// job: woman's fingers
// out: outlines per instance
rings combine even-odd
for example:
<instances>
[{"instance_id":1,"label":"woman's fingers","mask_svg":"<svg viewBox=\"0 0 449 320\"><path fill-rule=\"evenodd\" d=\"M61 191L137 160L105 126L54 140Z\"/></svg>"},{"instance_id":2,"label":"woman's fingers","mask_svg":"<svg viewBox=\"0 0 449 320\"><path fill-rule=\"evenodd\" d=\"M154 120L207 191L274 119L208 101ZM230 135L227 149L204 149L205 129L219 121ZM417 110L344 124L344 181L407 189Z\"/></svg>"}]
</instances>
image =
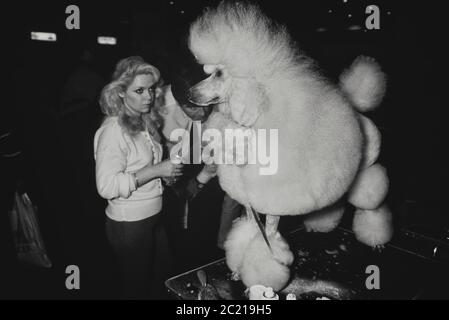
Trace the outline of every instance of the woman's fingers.
<instances>
[{"instance_id":1,"label":"woman's fingers","mask_svg":"<svg viewBox=\"0 0 449 320\"><path fill-rule=\"evenodd\" d=\"M179 165L174 165L172 173L173 176L181 176L182 174L183 165L181 164Z\"/></svg>"},{"instance_id":2,"label":"woman's fingers","mask_svg":"<svg viewBox=\"0 0 449 320\"><path fill-rule=\"evenodd\" d=\"M167 167L168 171L167 174L168 172L169 177L173 178L176 177L182 176L183 164L174 164L171 162L168 163L171 164Z\"/></svg>"}]
</instances>

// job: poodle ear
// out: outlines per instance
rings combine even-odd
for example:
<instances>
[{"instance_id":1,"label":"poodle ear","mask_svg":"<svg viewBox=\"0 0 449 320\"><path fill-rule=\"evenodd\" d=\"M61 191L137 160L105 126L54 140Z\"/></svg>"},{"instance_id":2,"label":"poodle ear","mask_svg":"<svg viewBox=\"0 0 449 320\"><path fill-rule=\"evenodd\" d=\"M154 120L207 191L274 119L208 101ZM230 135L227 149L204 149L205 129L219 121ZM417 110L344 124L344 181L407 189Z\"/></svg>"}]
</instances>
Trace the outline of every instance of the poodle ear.
<instances>
[{"instance_id":1,"label":"poodle ear","mask_svg":"<svg viewBox=\"0 0 449 320\"><path fill-rule=\"evenodd\" d=\"M264 112L268 109L269 103L270 98L266 91L265 87L261 84L259 83L255 83L255 93L252 97L252 98L257 104L258 108L260 112Z\"/></svg>"},{"instance_id":2,"label":"poodle ear","mask_svg":"<svg viewBox=\"0 0 449 320\"><path fill-rule=\"evenodd\" d=\"M230 99L229 98L230 104L232 119L241 125L249 127L254 125L261 113L267 109L269 105L269 98L264 87L256 81L250 81L246 80L234 81L234 82Z\"/></svg>"}]
</instances>

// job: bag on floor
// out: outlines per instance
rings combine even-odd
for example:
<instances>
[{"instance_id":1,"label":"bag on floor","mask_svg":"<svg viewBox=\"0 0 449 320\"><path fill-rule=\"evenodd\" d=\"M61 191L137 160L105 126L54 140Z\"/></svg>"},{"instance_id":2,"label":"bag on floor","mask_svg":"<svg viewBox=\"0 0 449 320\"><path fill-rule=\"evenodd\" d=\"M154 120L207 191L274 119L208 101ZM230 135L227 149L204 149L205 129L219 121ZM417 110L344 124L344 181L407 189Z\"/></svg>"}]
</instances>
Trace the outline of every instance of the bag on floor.
<instances>
[{"instance_id":1,"label":"bag on floor","mask_svg":"<svg viewBox=\"0 0 449 320\"><path fill-rule=\"evenodd\" d=\"M53 265L47 255L47 254L39 228L37 217L37 208L32 203L27 193L20 194L16 190L13 207L10 213L10 217L14 241L16 251L18 259L23 262L29 263L36 266L49 268Z\"/></svg>"}]
</instances>

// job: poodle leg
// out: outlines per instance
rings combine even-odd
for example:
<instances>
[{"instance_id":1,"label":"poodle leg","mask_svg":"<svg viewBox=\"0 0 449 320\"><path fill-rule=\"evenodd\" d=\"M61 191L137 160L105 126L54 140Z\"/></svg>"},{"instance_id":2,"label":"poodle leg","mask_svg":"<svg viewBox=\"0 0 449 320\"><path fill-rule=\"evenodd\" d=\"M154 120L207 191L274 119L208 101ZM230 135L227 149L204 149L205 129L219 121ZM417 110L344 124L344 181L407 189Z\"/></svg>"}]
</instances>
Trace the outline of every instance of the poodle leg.
<instances>
[{"instance_id":1,"label":"poodle leg","mask_svg":"<svg viewBox=\"0 0 449 320\"><path fill-rule=\"evenodd\" d=\"M393 233L392 214L386 204L384 204L378 208L373 210L357 209L354 216L353 225L353 229L356 239L361 242L376 249L381 249L385 244L391 240Z\"/></svg>"},{"instance_id":2,"label":"poodle leg","mask_svg":"<svg viewBox=\"0 0 449 320\"><path fill-rule=\"evenodd\" d=\"M267 246L262 236L259 232L251 241L246 250L246 253L241 268L241 281L248 287L258 284L273 288L273 290L278 291L282 289L287 283L290 278L290 271L289 266L293 262L294 257L287 243L279 233L269 237L272 247L271 251Z\"/></svg>"},{"instance_id":3,"label":"poodle leg","mask_svg":"<svg viewBox=\"0 0 449 320\"><path fill-rule=\"evenodd\" d=\"M392 216L390 211L384 202L389 186L389 180L385 168L379 164L375 164L362 170L356 179L349 193L348 201L357 208L354 217L353 224L353 228L356 238L361 242L376 249L382 249L384 244L391 240L393 232L392 220Z\"/></svg>"},{"instance_id":4,"label":"poodle leg","mask_svg":"<svg viewBox=\"0 0 449 320\"><path fill-rule=\"evenodd\" d=\"M303 222L307 232L321 232L326 233L330 232L336 228L339 224L343 215L345 210L345 203L341 200L336 203L330 206L320 210L313 212L309 214L305 217Z\"/></svg>"},{"instance_id":5,"label":"poodle leg","mask_svg":"<svg viewBox=\"0 0 449 320\"><path fill-rule=\"evenodd\" d=\"M239 279L240 269L248 246L252 239L256 236L258 232L258 228L256 224L245 217L242 217L235 219L231 229L224 244L224 248L226 253L226 262L229 268L233 273L232 277L235 281Z\"/></svg>"},{"instance_id":6,"label":"poodle leg","mask_svg":"<svg viewBox=\"0 0 449 320\"><path fill-rule=\"evenodd\" d=\"M252 223L257 226L257 222L256 222L254 214L252 208L249 206L245 206L246 216L247 220L251 222Z\"/></svg>"},{"instance_id":7,"label":"poodle leg","mask_svg":"<svg viewBox=\"0 0 449 320\"><path fill-rule=\"evenodd\" d=\"M264 239L266 244L270 251L272 251L271 245L268 238L266 230L264 227L260 218L260 214L249 206L247 206L247 214L251 215L253 217L256 224L260 232Z\"/></svg>"},{"instance_id":8,"label":"poodle leg","mask_svg":"<svg viewBox=\"0 0 449 320\"><path fill-rule=\"evenodd\" d=\"M246 215L242 215L241 217L234 220L232 228L230 231L224 244L224 248L226 253L226 262L232 273L231 279L236 281L240 279L241 269L244 257L245 257L248 245L251 241L258 233L259 228L255 220L253 212L250 206L245 206L246 211Z\"/></svg>"},{"instance_id":9,"label":"poodle leg","mask_svg":"<svg viewBox=\"0 0 449 320\"><path fill-rule=\"evenodd\" d=\"M363 161L362 168L366 168L370 166L375 163L378 158L380 152L381 144L381 134L379 130L373 122L368 118L360 114L359 115L360 122L362 129L364 135L365 141L363 153Z\"/></svg>"},{"instance_id":10,"label":"poodle leg","mask_svg":"<svg viewBox=\"0 0 449 320\"><path fill-rule=\"evenodd\" d=\"M274 215L268 215L267 213L266 217L265 228L267 235L268 236L274 235L277 231L280 218L280 216Z\"/></svg>"},{"instance_id":11,"label":"poodle leg","mask_svg":"<svg viewBox=\"0 0 449 320\"><path fill-rule=\"evenodd\" d=\"M372 210L378 208L383 202L387 194L389 186L389 181L386 170L384 167L379 164L375 164L363 170L358 174L352 186L347 200L356 207L367 210Z\"/></svg>"}]
</instances>

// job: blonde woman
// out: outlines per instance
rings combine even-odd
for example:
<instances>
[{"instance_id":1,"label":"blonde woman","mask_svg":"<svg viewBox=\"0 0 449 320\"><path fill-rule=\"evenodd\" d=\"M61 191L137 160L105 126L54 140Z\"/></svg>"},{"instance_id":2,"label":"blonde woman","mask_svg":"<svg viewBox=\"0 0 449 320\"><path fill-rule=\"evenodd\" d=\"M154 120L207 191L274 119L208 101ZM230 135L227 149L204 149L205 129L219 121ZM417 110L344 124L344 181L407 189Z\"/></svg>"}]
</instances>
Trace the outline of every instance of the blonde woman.
<instances>
[{"instance_id":1,"label":"blonde woman","mask_svg":"<svg viewBox=\"0 0 449 320\"><path fill-rule=\"evenodd\" d=\"M163 189L161 178L175 179L182 175L182 165L172 163L169 159L162 161L162 149L158 132L159 123L154 108L155 97L160 75L158 69L147 63L140 57L131 57L121 60L116 66L111 82L103 88L100 99L101 110L107 116L93 138L96 164L96 181L99 195L108 200L106 211L106 231L108 240L117 256L122 277L125 298L148 298L152 289L152 272L154 265L154 256L156 249L163 251L167 250L165 233L160 222L160 213L162 209L162 197Z\"/></svg>"}]
</instances>

